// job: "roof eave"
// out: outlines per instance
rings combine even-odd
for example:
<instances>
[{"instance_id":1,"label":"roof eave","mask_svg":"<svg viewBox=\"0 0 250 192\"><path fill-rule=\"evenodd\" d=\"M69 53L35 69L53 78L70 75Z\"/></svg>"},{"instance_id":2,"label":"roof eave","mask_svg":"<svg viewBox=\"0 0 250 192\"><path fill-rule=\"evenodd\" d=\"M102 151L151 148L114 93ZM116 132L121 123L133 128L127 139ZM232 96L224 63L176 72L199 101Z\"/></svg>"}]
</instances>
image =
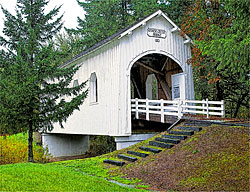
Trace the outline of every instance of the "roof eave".
<instances>
[{"instance_id":1,"label":"roof eave","mask_svg":"<svg viewBox=\"0 0 250 192\"><path fill-rule=\"evenodd\" d=\"M90 51L88 51L84 54L80 55L82 56L76 55L75 58L73 56L72 60L65 63L59 66L60 67L66 67L70 65L71 65L77 61L90 54L107 45L108 44L109 44L114 41L118 39L120 37L115 37L110 40L95 48Z\"/></svg>"},{"instance_id":2,"label":"roof eave","mask_svg":"<svg viewBox=\"0 0 250 192\"><path fill-rule=\"evenodd\" d=\"M157 11L144 19L140 22L132 27L125 31L121 34L120 35L119 39L127 35L130 35L133 31L134 30L139 27L141 26L145 26L147 22L148 21L157 16L161 16L165 18L173 27L171 32L173 32L173 33L177 31L180 32L181 30L165 13L161 10L159 10ZM184 37L188 40L189 40L192 45L193 43L191 39L188 35L184 34Z\"/></svg>"}]
</instances>

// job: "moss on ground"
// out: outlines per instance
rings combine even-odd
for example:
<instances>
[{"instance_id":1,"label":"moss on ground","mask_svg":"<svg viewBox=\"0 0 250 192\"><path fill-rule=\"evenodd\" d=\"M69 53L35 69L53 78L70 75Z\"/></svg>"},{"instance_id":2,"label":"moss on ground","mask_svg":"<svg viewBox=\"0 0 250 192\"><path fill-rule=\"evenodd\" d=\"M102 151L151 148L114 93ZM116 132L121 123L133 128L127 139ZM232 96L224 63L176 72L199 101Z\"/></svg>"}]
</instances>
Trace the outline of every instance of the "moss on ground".
<instances>
[{"instance_id":1,"label":"moss on ground","mask_svg":"<svg viewBox=\"0 0 250 192\"><path fill-rule=\"evenodd\" d=\"M249 172L249 131L247 127L241 127L237 126L233 127L225 126L213 125L208 127L204 127L203 130L190 137L174 147L170 149L164 149L160 154L154 154L150 153L150 156L146 158L140 158L136 163L129 163L122 167L117 167L114 169L109 169L113 166L103 165L112 172L116 172L117 174L127 178L138 178L145 184L150 185L152 189L167 190L171 189L174 190L230 190L248 190ZM143 145L146 146L149 140L147 140L142 143L132 146L124 150L109 154L105 157L113 157L119 153L125 154L127 150L132 150L137 151L139 146ZM158 135L150 139L153 140L160 135Z\"/></svg>"},{"instance_id":2,"label":"moss on ground","mask_svg":"<svg viewBox=\"0 0 250 192\"><path fill-rule=\"evenodd\" d=\"M239 191L249 190L249 151L248 146L249 136L247 132L247 128L237 126L231 127L223 127L224 130L219 129L219 126L213 126L214 130L211 133L210 137L213 137L212 141L217 139L222 143L221 150L215 149L214 153L212 149L208 151L207 155L199 157L196 161L193 162L196 169L192 170L192 174L185 178L180 181L179 186L183 187L187 187L192 189L209 190L213 189L214 190Z\"/></svg>"},{"instance_id":3,"label":"moss on ground","mask_svg":"<svg viewBox=\"0 0 250 192\"><path fill-rule=\"evenodd\" d=\"M209 189L218 190L235 191L246 190L246 188L249 184L247 178L249 178L248 171L243 169L247 168L244 166L249 163L249 158L246 154L240 157L234 154L220 153L210 155L212 156L208 158L202 159L200 161L201 166L190 176L180 182L180 186L182 186L194 188L198 187L204 190L211 190ZM240 169L241 164L243 166Z\"/></svg>"}]
</instances>

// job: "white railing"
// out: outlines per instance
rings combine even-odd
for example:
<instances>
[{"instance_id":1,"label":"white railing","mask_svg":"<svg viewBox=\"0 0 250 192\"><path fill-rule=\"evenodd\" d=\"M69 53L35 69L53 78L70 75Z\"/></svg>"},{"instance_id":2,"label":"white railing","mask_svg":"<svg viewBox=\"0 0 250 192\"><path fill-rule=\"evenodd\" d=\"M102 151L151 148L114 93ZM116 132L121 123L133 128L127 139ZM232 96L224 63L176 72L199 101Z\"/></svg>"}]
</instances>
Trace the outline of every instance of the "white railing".
<instances>
[{"instance_id":1,"label":"white railing","mask_svg":"<svg viewBox=\"0 0 250 192\"><path fill-rule=\"evenodd\" d=\"M139 114L146 114L146 120L149 120L149 115L152 114L156 114L161 115L161 122L164 122L164 119L165 115L176 116L180 118L185 114L204 114L208 117L207 118L211 115L216 115L220 116L225 117L225 104L223 100L221 101L209 101L208 99L200 101L196 100L162 100L164 99L159 100L139 99L136 98L131 100L131 108L132 112L135 112L136 119L140 118L139 117Z\"/></svg>"}]
</instances>

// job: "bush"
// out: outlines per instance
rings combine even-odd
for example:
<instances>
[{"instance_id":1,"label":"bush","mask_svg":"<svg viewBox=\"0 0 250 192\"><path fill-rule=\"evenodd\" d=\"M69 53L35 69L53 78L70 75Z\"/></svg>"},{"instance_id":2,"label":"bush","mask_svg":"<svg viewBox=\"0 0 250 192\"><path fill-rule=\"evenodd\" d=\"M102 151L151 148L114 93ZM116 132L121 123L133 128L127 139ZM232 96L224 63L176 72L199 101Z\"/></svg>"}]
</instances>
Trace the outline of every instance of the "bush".
<instances>
[{"instance_id":1,"label":"bush","mask_svg":"<svg viewBox=\"0 0 250 192\"><path fill-rule=\"evenodd\" d=\"M108 153L112 152L112 151L116 150L116 144L114 138L115 137L107 136L90 136L90 147L89 152L91 156L97 156Z\"/></svg>"},{"instance_id":2,"label":"bush","mask_svg":"<svg viewBox=\"0 0 250 192\"><path fill-rule=\"evenodd\" d=\"M28 158L28 134L23 133L19 133L19 134L3 136L0 136L0 165L3 164L9 164L22 162L26 162ZM36 143L34 141L33 146L34 161L42 163L47 162L46 153L42 146L34 144Z\"/></svg>"}]
</instances>

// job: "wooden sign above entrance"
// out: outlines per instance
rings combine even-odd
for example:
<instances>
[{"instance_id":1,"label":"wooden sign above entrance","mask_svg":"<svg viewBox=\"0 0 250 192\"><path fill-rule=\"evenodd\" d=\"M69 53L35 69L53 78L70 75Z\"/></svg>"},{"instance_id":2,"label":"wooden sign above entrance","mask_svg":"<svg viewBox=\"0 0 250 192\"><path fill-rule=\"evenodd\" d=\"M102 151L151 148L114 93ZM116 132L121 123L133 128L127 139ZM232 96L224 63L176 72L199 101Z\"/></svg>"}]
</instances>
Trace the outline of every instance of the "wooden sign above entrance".
<instances>
[{"instance_id":1,"label":"wooden sign above entrance","mask_svg":"<svg viewBox=\"0 0 250 192\"><path fill-rule=\"evenodd\" d=\"M166 35L166 31L161 29L149 28L147 30L147 35L150 37L161 38L165 39L167 34Z\"/></svg>"}]
</instances>

